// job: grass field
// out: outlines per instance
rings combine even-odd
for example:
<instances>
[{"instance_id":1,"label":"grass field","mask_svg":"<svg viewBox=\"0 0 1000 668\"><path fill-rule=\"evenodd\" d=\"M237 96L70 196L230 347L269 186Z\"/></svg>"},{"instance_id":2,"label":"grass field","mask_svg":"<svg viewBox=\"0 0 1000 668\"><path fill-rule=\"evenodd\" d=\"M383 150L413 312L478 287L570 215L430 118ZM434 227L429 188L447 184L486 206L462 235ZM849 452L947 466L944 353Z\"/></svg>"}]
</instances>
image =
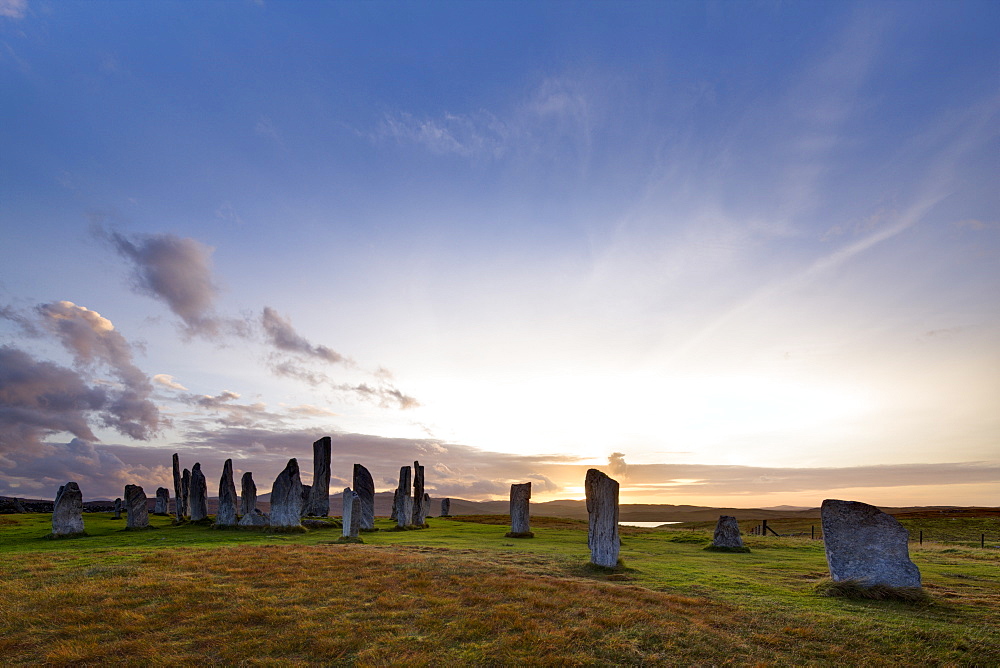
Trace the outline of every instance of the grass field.
<instances>
[{"instance_id":1,"label":"grass field","mask_svg":"<svg viewBox=\"0 0 1000 668\"><path fill-rule=\"evenodd\" d=\"M432 518L426 531L364 533L365 545L335 545L340 530L315 530L293 536L170 524L169 518L153 517L154 530L127 533L109 514L87 514L87 538L48 540L49 515L0 516L0 664L155 664L566 665L649 664L670 665L1000 665L1000 549L971 547L962 541L911 545L911 556L920 569L930 601L921 604L829 598L815 592L827 572L822 543L804 538L750 537L750 554L707 553L710 528L623 529L623 568L614 573L589 567L585 522L532 517L533 539L505 539L507 517ZM947 524L958 535L992 534L991 545L1000 542L994 518L962 518Z\"/></svg>"}]
</instances>

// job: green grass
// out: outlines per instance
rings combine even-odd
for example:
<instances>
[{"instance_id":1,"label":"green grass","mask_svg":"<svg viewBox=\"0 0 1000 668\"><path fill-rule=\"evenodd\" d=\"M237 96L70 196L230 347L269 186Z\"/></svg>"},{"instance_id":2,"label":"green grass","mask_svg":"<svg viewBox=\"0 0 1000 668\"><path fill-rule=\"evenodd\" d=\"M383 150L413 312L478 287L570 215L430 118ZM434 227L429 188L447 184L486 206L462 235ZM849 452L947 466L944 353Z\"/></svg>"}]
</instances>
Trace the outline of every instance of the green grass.
<instances>
[{"instance_id":1,"label":"green grass","mask_svg":"<svg viewBox=\"0 0 1000 668\"><path fill-rule=\"evenodd\" d=\"M510 520L504 516L431 518L427 530L393 532L390 520L377 520L378 532L364 534L364 544L337 545L332 530L283 535L264 531L219 531L196 525L172 525L169 518L149 518L158 531L128 532L108 514L86 514L87 537L65 541L45 540L51 528L48 514L0 517L0 651L4 664L75 663L193 664L197 663L489 665L723 665L1000 665L1000 550L941 543L910 547L925 584L922 598L912 601L858 599L823 595L828 575L822 542L801 538L744 537L751 553L729 554L706 551L714 526L665 530L622 529L622 566L611 570L590 567L585 522L532 517L533 541L506 538Z\"/></svg>"}]
</instances>

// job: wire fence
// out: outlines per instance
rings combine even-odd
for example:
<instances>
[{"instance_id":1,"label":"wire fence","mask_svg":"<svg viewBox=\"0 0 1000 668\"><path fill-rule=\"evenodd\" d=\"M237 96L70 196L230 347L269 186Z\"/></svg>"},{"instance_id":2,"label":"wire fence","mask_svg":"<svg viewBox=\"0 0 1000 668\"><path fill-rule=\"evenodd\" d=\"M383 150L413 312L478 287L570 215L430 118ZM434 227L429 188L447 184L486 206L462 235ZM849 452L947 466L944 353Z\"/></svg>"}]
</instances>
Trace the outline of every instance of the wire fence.
<instances>
[{"instance_id":1,"label":"wire fence","mask_svg":"<svg viewBox=\"0 0 1000 668\"><path fill-rule=\"evenodd\" d=\"M993 536L984 532L962 536L956 536L953 532L943 533L938 536L939 540L935 540L934 532L921 529L910 533L909 542L923 545L925 541L929 542L936 542L957 543L965 545L973 545L977 543L980 548L1000 548L1000 540L1000 536ZM779 538L788 537L795 537L799 538L808 537L813 540L823 540L821 527L811 524L809 532L797 531L786 533L780 533L768 524L768 520L763 520L747 532L750 536L771 536Z\"/></svg>"}]
</instances>

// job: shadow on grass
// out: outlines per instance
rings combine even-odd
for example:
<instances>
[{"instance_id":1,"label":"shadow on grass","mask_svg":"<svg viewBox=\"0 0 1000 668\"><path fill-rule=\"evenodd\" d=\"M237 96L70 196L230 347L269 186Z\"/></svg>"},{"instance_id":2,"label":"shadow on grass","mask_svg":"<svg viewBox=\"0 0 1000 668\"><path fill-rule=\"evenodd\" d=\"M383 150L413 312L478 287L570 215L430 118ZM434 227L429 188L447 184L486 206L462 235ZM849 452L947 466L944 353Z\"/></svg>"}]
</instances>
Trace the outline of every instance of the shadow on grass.
<instances>
[{"instance_id":1,"label":"shadow on grass","mask_svg":"<svg viewBox=\"0 0 1000 668\"><path fill-rule=\"evenodd\" d=\"M831 579L826 579L817 584L815 591L818 595L863 601L892 601L918 605L927 605L933 602L929 594L922 588L910 587L895 587L883 584L867 585L856 580L848 580L836 582Z\"/></svg>"}]
</instances>

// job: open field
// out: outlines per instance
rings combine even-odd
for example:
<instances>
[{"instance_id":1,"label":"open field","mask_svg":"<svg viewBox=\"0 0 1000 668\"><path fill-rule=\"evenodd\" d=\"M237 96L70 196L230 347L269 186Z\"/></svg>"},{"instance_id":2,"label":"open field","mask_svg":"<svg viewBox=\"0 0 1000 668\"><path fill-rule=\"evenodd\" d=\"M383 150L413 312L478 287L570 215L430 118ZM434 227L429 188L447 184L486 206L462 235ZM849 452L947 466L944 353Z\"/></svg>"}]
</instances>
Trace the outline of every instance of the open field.
<instances>
[{"instance_id":1,"label":"open field","mask_svg":"<svg viewBox=\"0 0 1000 668\"><path fill-rule=\"evenodd\" d=\"M431 518L429 530L364 534L365 545L336 545L339 529L286 535L171 525L168 517L153 517L154 531L123 532L124 522L96 512L85 516L89 537L59 540L43 539L49 528L49 515L0 516L0 654L5 664L133 663L138 664L252 663L510 665L514 664L809 665L1000 665L1000 550L930 542L910 548L931 599L929 604L851 601L818 596L814 589L827 573L822 543L804 538L751 537L749 555L704 552L710 536L708 529L624 529L622 555L626 568L612 573L589 568L585 522L533 517L534 540L504 539L506 517ZM960 517L950 524L968 534L995 531L995 518Z\"/></svg>"}]
</instances>

